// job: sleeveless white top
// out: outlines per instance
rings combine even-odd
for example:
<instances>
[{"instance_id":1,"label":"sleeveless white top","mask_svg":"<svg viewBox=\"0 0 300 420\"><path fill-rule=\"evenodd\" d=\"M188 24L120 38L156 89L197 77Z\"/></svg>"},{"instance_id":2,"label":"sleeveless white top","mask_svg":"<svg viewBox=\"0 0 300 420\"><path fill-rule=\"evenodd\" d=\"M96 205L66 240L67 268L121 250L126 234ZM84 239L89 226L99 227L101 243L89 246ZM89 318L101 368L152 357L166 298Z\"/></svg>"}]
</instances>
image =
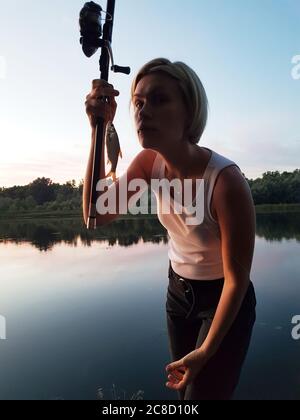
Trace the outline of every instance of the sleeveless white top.
<instances>
[{"instance_id":1,"label":"sleeveless white top","mask_svg":"<svg viewBox=\"0 0 300 420\"><path fill-rule=\"evenodd\" d=\"M221 236L218 222L213 218L210 209L212 195L218 176L223 169L230 166L236 166L240 169L236 163L213 151L205 148L211 152L211 156L203 176L202 187L201 189L198 183L194 201L187 206L180 200L181 206L169 194L166 195L162 194L163 188L157 188L152 185L152 189L156 197L157 203L157 215L162 225L167 229L169 238L169 247L168 254L173 270L179 275L186 278L196 280L210 280L219 279L224 277L221 248ZM157 154L153 166L151 178L164 182L165 176L165 162L161 155ZM196 205L196 200L201 209L201 220L197 217L199 222L191 224L191 217L195 217L196 213L192 214L190 205ZM165 203L167 195L168 195L167 203ZM167 213L167 209L172 210Z\"/></svg>"}]
</instances>

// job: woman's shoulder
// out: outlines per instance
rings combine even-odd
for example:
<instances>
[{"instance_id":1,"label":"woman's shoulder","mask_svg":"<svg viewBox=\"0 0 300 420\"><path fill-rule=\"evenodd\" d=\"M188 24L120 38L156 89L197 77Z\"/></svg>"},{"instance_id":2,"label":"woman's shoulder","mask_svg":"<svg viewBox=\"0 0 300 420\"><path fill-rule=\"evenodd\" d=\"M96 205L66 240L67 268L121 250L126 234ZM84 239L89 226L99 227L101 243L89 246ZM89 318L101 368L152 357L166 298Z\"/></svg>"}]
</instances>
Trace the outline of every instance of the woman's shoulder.
<instances>
[{"instance_id":1,"label":"woman's shoulder","mask_svg":"<svg viewBox=\"0 0 300 420\"><path fill-rule=\"evenodd\" d=\"M158 154L158 153L151 149L143 149L137 156L139 163L143 169L148 184L150 185L152 172L154 163Z\"/></svg>"},{"instance_id":2,"label":"woman's shoulder","mask_svg":"<svg viewBox=\"0 0 300 420\"><path fill-rule=\"evenodd\" d=\"M211 152L210 167L214 170L216 178L216 183L222 184L223 187L228 186L228 187L232 186L237 185L246 181L245 175L242 172L238 164L234 160L229 157L223 155L212 149L209 149Z\"/></svg>"},{"instance_id":3,"label":"woman's shoulder","mask_svg":"<svg viewBox=\"0 0 300 420\"><path fill-rule=\"evenodd\" d=\"M244 185L246 181L246 183L247 183L246 179L244 175L241 171L237 164L232 163L221 170L217 180L216 186L218 184L224 188L236 187L240 185Z\"/></svg>"},{"instance_id":4,"label":"woman's shoulder","mask_svg":"<svg viewBox=\"0 0 300 420\"><path fill-rule=\"evenodd\" d=\"M220 173L217 179L215 186L213 195L214 207L218 207L218 203L228 201L227 198L230 197L231 198L230 202L234 205L240 200L252 201L252 196L250 187L248 182L245 176L237 165L230 165L232 166L225 167Z\"/></svg>"},{"instance_id":5,"label":"woman's shoulder","mask_svg":"<svg viewBox=\"0 0 300 420\"><path fill-rule=\"evenodd\" d=\"M245 175L243 173L240 168L235 162L228 159L228 164L219 172L214 186L211 205L214 216L216 216L217 210L218 207L222 207L221 204L226 202L232 203L229 205L233 206L240 201L247 202L252 206L253 202L251 190L248 182Z\"/></svg>"},{"instance_id":6,"label":"woman's shoulder","mask_svg":"<svg viewBox=\"0 0 300 420\"><path fill-rule=\"evenodd\" d=\"M153 166L154 163L158 155L159 154L155 151L151 149L144 149L141 153L141 154L143 157L144 165L150 170L150 174L151 173Z\"/></svg>"}]
</instances>

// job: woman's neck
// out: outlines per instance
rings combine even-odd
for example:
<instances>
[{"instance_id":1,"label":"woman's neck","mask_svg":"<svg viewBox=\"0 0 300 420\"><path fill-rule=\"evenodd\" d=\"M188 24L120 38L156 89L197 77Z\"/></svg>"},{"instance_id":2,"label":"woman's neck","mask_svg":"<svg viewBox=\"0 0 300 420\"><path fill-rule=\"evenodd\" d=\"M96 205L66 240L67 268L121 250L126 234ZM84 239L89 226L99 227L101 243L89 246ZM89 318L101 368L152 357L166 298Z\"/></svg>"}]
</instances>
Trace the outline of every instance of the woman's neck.
<instances>
[{"instance_id":1,"label":"woman's neck","mask_svg":"<svg viewBox=\"0 0 300 420\"><path fill-rule=\"evenodd\" d=\"M195 178L199 177L204 171L206 167L210 157L210 153L209 151L198 146L190 143L188 143L187 148L184 150L181 149L179 154L178 150L174 150L172 154L170 153L166 156L161 154L165 162L165 177L170 181L174 179L179 179L181 180Z\"/></svg>"}]
</instances>

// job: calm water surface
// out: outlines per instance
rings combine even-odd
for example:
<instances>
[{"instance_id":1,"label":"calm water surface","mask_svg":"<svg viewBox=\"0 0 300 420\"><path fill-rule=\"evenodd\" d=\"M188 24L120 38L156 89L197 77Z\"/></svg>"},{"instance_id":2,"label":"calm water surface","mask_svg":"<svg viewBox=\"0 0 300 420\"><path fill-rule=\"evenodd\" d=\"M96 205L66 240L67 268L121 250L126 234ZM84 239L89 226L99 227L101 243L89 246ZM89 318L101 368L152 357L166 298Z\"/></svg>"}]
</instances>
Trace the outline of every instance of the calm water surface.
<instances>
[{"instance_id":1,"label":"calm water surface","mask_svg":"<svg viewBox=\"0 0 300 420\"><path fill-rule=\"evenodd\" d=\"M165 364L170 363L165 315L168 261L167 250L168 236L157 220L118 221L93 233L87 232L80 220L0 221L0 314L6 319L6 340L0 340L0 399L102 399L129 398L141 390L144 399L170 400L177 399L177 394L166 388ZM252 274L258 299L257 318L251 345L236 395L236 399L300 399L300 342L292 339L292 317L300 313L300 214L258 215L256 245Z\"/></svg>"}]
</instances>

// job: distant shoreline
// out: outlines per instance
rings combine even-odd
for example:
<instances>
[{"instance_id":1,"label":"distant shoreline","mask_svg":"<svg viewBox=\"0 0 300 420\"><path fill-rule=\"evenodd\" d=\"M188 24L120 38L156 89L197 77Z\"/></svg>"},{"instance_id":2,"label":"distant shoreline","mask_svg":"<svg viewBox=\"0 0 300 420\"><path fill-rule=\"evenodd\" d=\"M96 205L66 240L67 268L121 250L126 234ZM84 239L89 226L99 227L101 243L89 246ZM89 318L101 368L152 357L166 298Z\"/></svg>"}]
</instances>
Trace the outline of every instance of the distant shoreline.
<instances>
[{"instance_id":1,"label":"distant shoreline","mask_svg":"<svg viewBox=\"0 0 300 420\"><path fill-rule=\"evenodd\" d=\"M3 212L0 216L0 221L6 220L27 219L37 219L72 218L82 218L81 212L75 211L55 211L51 212L47 211L30 211L28 212L17 213ZM290 212L300 212L300 203L298 204L263 204L255 206L256 214L281 213ZM153 219L157 218L157 214L141 215L136 215L126 214L128 215L123 215L118 218L120 220Z\"/></svg>"}]
</instances>

